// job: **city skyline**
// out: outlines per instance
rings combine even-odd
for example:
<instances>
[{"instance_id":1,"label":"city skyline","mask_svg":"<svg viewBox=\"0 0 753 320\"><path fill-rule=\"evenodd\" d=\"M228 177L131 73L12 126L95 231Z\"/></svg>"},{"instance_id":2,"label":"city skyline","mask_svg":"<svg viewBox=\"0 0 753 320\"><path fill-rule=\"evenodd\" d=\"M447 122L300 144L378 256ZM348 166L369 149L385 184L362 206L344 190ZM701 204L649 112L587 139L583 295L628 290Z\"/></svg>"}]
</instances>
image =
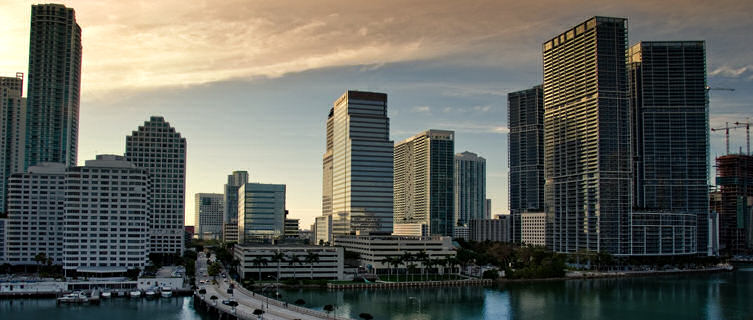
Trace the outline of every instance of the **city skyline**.
<instances>
[{"instance_id":1,"label":"city skyline","mask_svg":"<svg viewBox=\"0 0 753 320\"><path fill-rule=\"evenodd\" d=\"M115 76L119 59L105 57L102 50L116 48L118 25L129 26L113 12L100 18L95 13L108 5L63 1L76 10L77 21L83 29L84 52L83 56L81 121L78 159L93 159L95 154L124 152L123 138L132 128L152 115L162 115L187 138L191 151L188 159L186 200L201 192L220 192L227 172L247 169L252 181L287 184L290 216L302 219L302 226L308 226L321 211L321 147L324 143L326 112L333 97L349 89L385 92L390 96L391 140L400 141L420 131L435 127L457 131L456 153L468 150L483 155L488 161L488 195L497 205L494 214L507 212L506 93L525 89L541 82L541 44L562 29L591 15L630 16L630 45L642 40L707 40L709 84L715 87L733 87L735 93L711 91L711 127L717 127L729 120L735 121L749 115L749 101L753 95L753 66L744 53L749 51L743 37L750 23L736 18L740 13L749 12L743 5L717 4L712 7L685 5L665 18L655 5L639 4L634 7L598 5L585 12L583 4L527 26L520 23L535 17L531 11L516 6L510 13L522 11L519 18L509 20L513 31L495 33L488 29L504 29L505 24L480 13L491 6L482 4L475 8L460 10L453 22L476 16L488 23L451 32L446 29L427 31L414 28L433 14L448 15L452 8L445 4L433 8L413 26L396 12L394 19L410 26L403 39L391 39L389 29L399 24L388 22L392 12L377 11L377 16L385 27L366 25L362 41L343 44L336 52L355 50L350 57L329 57L328 63L300 63L287 56L292 67L273 72L243 72L245 55L235 66L239 71L234 74L218 68L216 77L207 76L212 70L193 70L189 67L149 60L148 54L134 56L149 62ZM1 75L7 76L28 70L29 3L2 5L4 21L8 21L11 35L2 47L13 48L0 66ZM286 25L298 26L300 35L283 33L285 40L304 38L331 25L327 14L317 11L307 17L299 11L292 15L301 18ZM149 26L147 22L159 19L144 13L151 8L134 7L138 12L133 28L145 37L170 36L166 25ZM364 54L355 47L369 48L370 37L399 49L394 56L380 58L381 54ZM723 154L723 136L711 133L712 157ZM223 6L207 14L215 20L229 14ZM167 53L181 54L193 48L176 48L168 41ZM734 151L744 140L744 135L732 133ZM122 77L137 83L141 80L152 89L124 84ZM194 224L190 202L186 207L186 224ZM190 47L199 36L188 32L183 36ZM227 21L239 23L253 18L231 15ZM345 6L333 6L333 11L348 19ZM468 40L456 42L461 32L465 30ZM191 8L180 8L179 16L184 17ZM133 55L132 47L124 46L126 56ZM224 52L206 59L223 59ZM133 62L123 57L120 67ZM416 12L416 7L408 5L407 12ZM434 54L419 53L435 48ZM96 44L109 35L111 40ZM310 57L304 50L300 57Z\"/></svg>"}]
</instances>

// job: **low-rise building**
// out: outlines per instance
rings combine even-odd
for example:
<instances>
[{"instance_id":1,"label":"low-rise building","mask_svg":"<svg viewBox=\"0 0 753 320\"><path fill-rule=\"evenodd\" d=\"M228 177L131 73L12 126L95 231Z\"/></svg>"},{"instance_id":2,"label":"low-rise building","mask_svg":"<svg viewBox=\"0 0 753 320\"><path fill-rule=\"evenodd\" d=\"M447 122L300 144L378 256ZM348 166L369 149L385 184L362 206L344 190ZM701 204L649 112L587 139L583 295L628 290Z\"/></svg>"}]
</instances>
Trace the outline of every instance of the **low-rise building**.
<instances>
[{"instance_id":1,"label":"low-rise building","mask_svg":"<svg viewBox=\"0 0 753 320\"><path fill-rule=\"evenodd\" d=\"M509 215L498 216L498 219L475 219L469 221L469 236L471 241L483 242L484 241L509 242L511 241L510 219Z\"/></svg>"},{"instance_id":2,"label":"low-rise building","mask_svg":"<svg viewBox=\"0 0 753 320\"><path fill-rule=\"evenodd\" d=\"M427 225L422 223L407 223L399 224L397 223L393 225L393 229L392 236L417 236L419 237L424 236L428 236L429 229Z\"/></svg>"},{"instance_id":3,"label":"low-rise building","mask_svg":"<svg viewBox=\"0 0 753 320\"><path fill-rule=\"evenodd\" d=\"M298 238L299 234L298 232L299 230L299 219L290 219L286 218L285 220L284 233L284 237L287 238Z\"/></svg>"},{"instance_id":4,"label":"low-rise building","mask_svg":"<svg viewBox=\"0 0 753 320\"><path fill-rule=\"evenodd\" d=\"M261 280L268 279L276 279L279 266L280 279L328 279L345 280L344 265L344 249L339 247L285 244L272 246L268 245L234 245L234 257L239 260L238 273L245 279ZM273 256L279 253L283 254L283 262L276 261Z\"/></svg>"},{"instance_id":5,"label":"low-rise building","mask_svg":"<svg viewBox=\"0 0 753 320\"><path fill-rule=\"evenodd\" d=\"M454 229L454 238L459 239L465 239L465 240L469 239L470 233L469 227L465 225L461 225L463 226L455 226Z\"/></svg>"},{"instance_id":6,"label":"low-rise building","mask_svg":"<svg viewBox=\"0 0 753 320\"><path fill-rule=\"evenodd\" d=\"M238 225L237 219L231 219L230 222L223 224L223 229L222 233L224 242L233 242L238 243L239 238L239 234Z\"/></svg>"},{"instance_id":7,"label":"low-rise building","mask_svg":"<svg viewBox=\"0 0 753 320\"><path fill-rule=\"evenodd\" d=\"M427 254L429 258L436 261L440 261L456 255L456 251L452 244L452 238L444 236L435 236L419 237L411 236L369 235L338 235L334 237L334 245L359 254L360 265L373 273L387 273L391 266L385 262L385 258L400 257L407 253L414 255L423 252ZM418 267L422 266L422 261L416 261L415 263Z\"/></svg>"},{"instance_id":8,"label":"low-rise building","mask_svg":"<svg viewBox=\"0 0 753 320\"><path fill-rule=\"evenodd\" d=\"M521 214L521 237L522 243L527 245L544 246L546 245L546 212L525 212Z\"/></svg>"}]
</instances>

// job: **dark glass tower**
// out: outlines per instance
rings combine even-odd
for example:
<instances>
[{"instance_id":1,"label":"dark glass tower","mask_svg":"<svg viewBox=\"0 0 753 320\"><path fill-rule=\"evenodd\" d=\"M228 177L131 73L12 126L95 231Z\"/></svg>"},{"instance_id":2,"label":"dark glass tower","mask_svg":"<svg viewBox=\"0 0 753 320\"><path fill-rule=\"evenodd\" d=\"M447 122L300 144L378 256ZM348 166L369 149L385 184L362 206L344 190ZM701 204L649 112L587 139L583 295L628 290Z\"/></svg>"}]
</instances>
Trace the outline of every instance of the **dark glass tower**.
<instances>
[{"instance_id":1,"label":"dark glass tower","mask_svg":"<svg viewBox=\"0 0 753 320\"><path fill-rule=\"evenodd\" d=\"M706 95L706 78L705 45L703 41L682 41L648 42L643 41L632 46L629 51L629 76L631 96L633 170L633 210L647 210L663 212L688 213L698 215L697 242L689 251L705 252L708 240L706 221L709 210L708 189L708 107Z\"/></svg>"},{"instance_id":2,"label":"dark glass tower","mask_svg":"<svg viewBox=\"0 0 753 320\"><path fill-rule=\"evenodd\" d=\"M543 91L542 85L538 85L530 89L508 93L508 126L510 131L508 137L510 175L509 179L509 202L511 217L511 238L513 242L521 243L521 214L526 211L537 212L542 212L544 207L544 149L543 145L544 133L544 114Z\"/></svg>"},{"instance_id":3,"label":"dark glass tower","mask_svg":"<svg viewBox=\"0 0 753 320\"><path fill-rule=\"evenodd\" d=\"M629 101L626 65L627 33L627 20L622 18L594 17L566 31L543 44L544 89L544 138L545 208L549 225L547 242L556 252L575 252L580 250L603 251L613 254L627 254L630 244L630 192L631 178Z\"/></svg>"},{"instance_id":4,"label":"dark glass tower","mask_svg":"<svg viewBox=\"0 0 753 320\"><path fill-rule=\"evenodd\" d=\"M76 22L74 9L58 4L32 5L28 80L28 89L24 169L42 162L57 162L72 166L76 166L77 154L80 86L82 48L81 43L81 29Z\"/></svg>"}]
</instances>

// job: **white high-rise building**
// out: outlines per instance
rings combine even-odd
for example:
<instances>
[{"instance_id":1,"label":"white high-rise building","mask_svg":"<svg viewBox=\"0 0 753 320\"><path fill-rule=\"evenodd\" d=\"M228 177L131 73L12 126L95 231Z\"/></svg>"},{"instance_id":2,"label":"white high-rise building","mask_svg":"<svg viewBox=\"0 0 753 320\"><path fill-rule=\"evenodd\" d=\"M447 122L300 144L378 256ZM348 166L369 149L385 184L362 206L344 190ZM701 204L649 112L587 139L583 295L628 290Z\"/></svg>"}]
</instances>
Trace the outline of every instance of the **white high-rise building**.
<instances>
[{"instance_id":1,"label":"white high-rise building","mask_svg":"<svg viewBox=\"0 0 753 320\"><path fill-rule=\"evenodd\" d=\"M185 182L186 160L186 141L163 117L153 116L130 135L126 137L126 149L125 156L126 160L137 166L148 170L152 183L152 197L151 202L152 212L150 220L150 252L159 253L175 253L182 254L184 249Z\"/></svg>"},{"instance_id":2,"label":"white high-rise building","mask_svg":"<svg viewBox=\"0 0 753 320\"><path fill-rule=\"evenodd\" d=\"M98 155L95 160L87 160L84 167L72 167L66 170L65 183L65 212L64 216L65 228L63 239L64 270L75 270L80 273L105 273L124 272L128 269L138 268L143 270L148 260L149 248L149 239L150 186L148 170L137 167L126 161L123 156L113 155Z\"/></svg>"},{"instance_id":3,"label":"white high-rise building","mask_svg":"<svg viewBox=\"0 0 753 320\"><path fill-rule=\"evenodd\" d=\"M477 219L487 219L486 210L486 160L474 153L466 151L455 155L455 218L458 225L466 225L470 220Z\"/></svg>"},{"instance_id":4,"label":"white high-rise building","mask_svg":"<svg viewBox=\"0 0 753 320\"><path fill-rule=\"evenodd\" d=\"M29 167L27 173L14 173L9 180L8 195L8 218L6 226L6 261L13 265L32 265L39 264L34 259L37 254L44 253L46 257L52 259L53 264L62 264L63 252L64 205L66 188L65 183L65 165L61 163L42 163L36 166Z\"/></svg>"},{"instance_id":5,"label":"white high-rise building","mask_svg":"<svg viewBox=\"0 0 753 320\"><path fill-rule=\"evenodd\" d=\"M15 77L0 77L0 212L5 212L6 208L6 203L5 199L7 192L7 187L8 179L12 173L19 173L24 171L23 166L26 112L25 107L25 100L22 96L23 92L23 73L17 73Z\"/></svg>"},{"instance_id":6,"label":"white high-rise building","mask_svg":"<svg viewBox=\"0 0 753 320\"><path fill-rule=\"evenodd\" d=\"M208 193L197 193L195 196L195 232L199 239L221 239L224 216L224 194ZM236 204L236 211L237 209L237 202Z\"/></svg>"},{"instance_id":7,"label":"white high-rise building","mask_svg":"<svg viewBox=\"0 0 753 320\"><path fill-rule=\"evenodd\" d=\"M357 231L368 232L391 233L393 220L393 141L389 140L389 119L387 115L387 95L383 93L348 91L336 100L330 113L332 138L331 159L331 201L333 220L333 232L337 234L349 234ZM327 199L330 188L325 185L323 196L323 212L327 214ZM324 156L324 181L328 180L328 154ZM328 118L328 153L330 131Z\"/></svg>"}]
</instances>

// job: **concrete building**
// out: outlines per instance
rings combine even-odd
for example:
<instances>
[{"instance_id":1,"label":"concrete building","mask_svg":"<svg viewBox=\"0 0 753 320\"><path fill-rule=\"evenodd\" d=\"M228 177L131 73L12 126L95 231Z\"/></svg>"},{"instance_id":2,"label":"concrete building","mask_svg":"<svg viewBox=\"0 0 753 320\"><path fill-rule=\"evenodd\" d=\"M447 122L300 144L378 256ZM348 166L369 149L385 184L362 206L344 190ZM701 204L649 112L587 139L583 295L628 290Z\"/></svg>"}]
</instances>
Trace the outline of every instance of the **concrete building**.
<instances>
[{"instance_id":1,"label":"concrete building","mask_svg":"<svg viewBox=\"0 0 753 320\"><path fill-rule=\"evenodd\" d=\"M466 151L455 155L455 213L456 225L464 225L473 219L484 219L486 214L485 210L486 192L486 160L474 153Z\"/></svg>"},{"instance_id":2,"label":"concrete building","mask_svg":"<svg viewBox=\"0 0 753 320\"><path fill-rule=\"evenodd\" d=\"M552 222L551 247L555 252L572 253L580 250L603 251L616 255L629 254L631 235L630 224L631 196L630 110L629 106L627 72L627 20L621 18L593 17L564 32L543 44L544 149L545 209Z\"/></svg>"},{"instance_id":3,"label":"concrete building","mask_svg":"<svg viewBox=\"0 0 753 320\"><path fill-rule=\"evenodd\" d=\"M140 168L148 170L152 184L152 195L151 199L152 215L150 219L150 252L163 254L168 253L175 253L182 254L184 249L183 232L184 233L186 164L186 141L162 116L153 116L130 135L126 137L125 159Z\"/></svg>"},{"instance_id":4,"label":"concrete building","mask_svg":"<svg viewBox=\"0 0 753 320\"><path fill-rule=\"evenodd\" d=\"M294 245L283 244L275 246L235 245L234 250L234 257L239 260L238 273L245 279L251 279L256 281L272 279L277 279L279 265L280 279L324 279L345 280L344 267L344 251L342 247ZM275 261L272 256L281 252L284 256L284 261ZM316 256L315 262L306 261Z\"/></svg>"},{"instance_id":5,"label":"concrete building","mask_svg":"<svg viewBox=\"0 0 753 320\"><path fill-rule=\"evenodd\" d=\"M23 164L25 133L25 125L26 113L25 100L22 96L23 92L23 73L17 73L15 77L0 77L0 213L7 213L6 200L8 179L12 173L24 172Z\"/></svg>"},{"instance_id":6,"label":"concrete building","mask_svg":"<svg viewBox=\"0 0 753 320\"><path fill-rule=\"evenodd\" d=\"M238 227L239 233L238 243L242 244L261 239L277 239L283 237L284 233L285 217L286 185L276 184L245 183L238 189Z\"/></svg>"},{"instance_id":7,"label":"concrete building","mask_svg":"<svg viewBox=\"0 0 753 320\"><path fill-rule=\"evenodd\" d=\"M427 226L430 234L437 235L452 236L455 223L454 196L454 132L443 130L427 130L396 144L394 148L394 224L423 224Z\"/></svg>"},{"instance_id":8,"label":"concrete building","mask_svg":"<svg viewBox=\"0 0 753 320\"><path fill-rule=\"evenodd\" d=\"M496 219L474 219L469 221L469 240L480 242L486 241L507 242L511 242L511 217L508 215L504 215Z\"/></svg>"},{"instance_id":9,"label":"concrete building","mask_svg":"<svg viewBox=\"0 0 753 320\"><path fill-rule=\"evenodd\" d=\"M16 173L11 175L8 186L8 216L6 228L6 260L13 265L35 265L39 263L33 259L37 254L43 253L52 260L52 264L61 265L63 261L63 239L65 223L64 219L66 186L65 181L65 165L61 163L42 163L29 167L27 173Z\"/></svg>"},{"instance_id":10,"label":"concrete building","mask_svg":"<svg viewBox=\"0 0 753 320\"><path fill-rule=\"evenodd\" d=\"M227 223L223 224L223 230L222 234L224 243L225 242L233 242L238 243L239 239L238 222L237 224L237 220L235 223Z\"/></svg>"},{"instance_id":11,"label":"concrete building","mask_svg":"<svg viewBox=\"0 0 753 320\"><path fill-rule=\"evenodd\" d=\"M444 236L415 237L407 236L384 236L368 235L364 236L356 235L336 235L334 239L334 245L341 247L348 251L360 254L360 265L373 273L387 273L389 268L393 268L385 263L385 258L403 256L406 252L414 255L424 251L432 260L438 261L455 256L456 252L452 244L452 238ZM415 264L420 267L424 264L416 260Z\"/></svg>"},{"instance_id":12,"label":"concrete building","mask_svg":"<svg viewBox=\"0 0 753 320\"><path fill-rule=\"evenodd\" d=\"M287 219L286 217L285 221L284 230L284 237L287 238L298 238L299 236L299 219Z\"/></svg>"},{"instance_id":13,"label":"concrete building","mask_svg":"<svg viewBox=\"0 0 753 320\"><path fill-rule=\"evenodd\" d=\"M512 242L521 243L521 214L528 211L539 212L544 211L544 98L542 85L538 85L529 89L508 93L508 126L510 131L508 135L509 165L509 201L511 220Z\"/></svg>"},{"instance_id":14,"label":"concrete building","mask_svg":"<svg viewBox=\"0 0 753 320\"><path fill-rule=\"evenodd\" d=\"M469 240L470 238L470 228L466 225L462 225L464 226L457 225L459 226L455 226L453 238Z\"/></svg>"},{"instance_id":15,"label":"concrete building","mask_svg":"<svg viewBox=\"0 0 753 320\"><path fill-rule=\"evenodd\" d=\"M225 203L223 194L211 193L197 193L195 196L195 214L196 234L199 239L207 240L212 239L218 240L222 239L222 230L224 218L224 207Z\"/></svg>"},{"instance_id":16,"label":"concrete building","mask_svg":"<svg viewBox=\"0 0 753 320\"><path fill-rule=\"evenodd\" d=\"M698 243L691 248L685 246L663 251L690 254L700 253L707 256L708 230L706 224L709 207L708 197L709 123L707 93L705 45L704 41L643 41L632 46L628 53L632 134L631 139L633 174L633 210L670 214L661 221L675 221L679 214L694 214L697 218L695 225L704 227L689 226L683 217L685 227L697 230ZM681 245L685 238L681 236L673 242ZM632 221L643 219L635 216ZM658 248L660 244L649 244ZM662 241L662 248L668 242Z\"/></svg>"},{"instance_id":17,"label":"concrete building","mask_svg":"<svg viewBox=\"0 0 753 320\"><path fill-rule=\"evenodd\" d=\"M327 122L328 146L331 121L332 143L331 147L332 167L331 171L332 183L331 189L326 183L329 178L327 163L329 149L324 157L324 171L323 212L326 216L328 211L326 202L329 190L332 190L332 199L333 233L348 234L358 231L388 233L392 232L393 216L393 141L389 141L389 119L387 115L387 95L383 93L348 91L335 101Z\"/></svg>"},{"instance_id":18,"label":"concrete building","mask_svg":"<svg viewBox=\"0 0 753 320\"><path fill-rule=\"evenodd\" d=\"M111 155L98 155L95 160L86 161L85 166L67 168L65 178L65 204L63 246L63 266L65 270L74 270L79 273L105 273L124 272L128 269L144 269L148 261L149 247L150 188L150 178L147 169L138 168L126 161L123 156Z\"/></svg>"},{"instance_id":19,"label":"concrete building","mask_svg":"<svg viewBox=\"0 0 753 320\"><path fill-rule=\"evenodd\" d=\"M224 209L223 230L223 241L228 242L234 241L237 242L238 238L237 234L238 226L238 188L248 182L248 171L233 171L231 175L228 175L227 183L224 186ZM230 233L224 232L228 229Z\"/></svg>"},{"instance_id":20,"label":"concrete building","mask_svg":"<svg viewBox=\"0 0 753 320\"><path fill-rule=\"evenodd\" d=\"M543 246L547 245L547 214L544 212L525 212L521 214L521 244L528 245Z\"/></svg>"},{"instance_id":21,"label":"concrete building","mask_svg":"<svg viewBox=\"0 0 753 320\"><path fill-rule=\"evenodd\" d=\"M720 250L726 254L739 254L753 249L753 156L742 154L731 154L716 158L717 175L716 183L720 193L715 198L713 210L719 214L719 234Z\"/></svg>"},{"instance_id":22,"label":"concrete building","mask_svg":"<svg viewBox=\"0 0 753 320\"><path fill-rule=\"evenodd\" d=\"M82 49L81 40L81 29L77 23L74 10L59 4L40 4L32 6L29 51L27 107L24 166L23 170L43 162L54 162L63 163L68 166L76 166L77 160Z\"/></svg>"},{"instance_id":23,"label":"concrete building","mask_svg":"<svg viewBox=\"0 0 753 320\"><path fill-rule=\"evenodd\" d=\"M327 215L323 216L317 217L316 216L314 226L315 226L314 235L314 244L319 244L332 243L332 238L333 234L332 230L333 226L333 219L332 215Z\"/></svg>"},{"instance_id":24,"label":"concrete building","mask_svg":"<svg viewBox=\"0 0 753 320\"><path fill-rule=\"evenodd\" d=\"M393 225L393 229L392 236L414 236L421 237L430 236L429 231L427 225L422 223L413 223L411 224L404 223L398 224Z\"/></svg>"}]
</instances>

